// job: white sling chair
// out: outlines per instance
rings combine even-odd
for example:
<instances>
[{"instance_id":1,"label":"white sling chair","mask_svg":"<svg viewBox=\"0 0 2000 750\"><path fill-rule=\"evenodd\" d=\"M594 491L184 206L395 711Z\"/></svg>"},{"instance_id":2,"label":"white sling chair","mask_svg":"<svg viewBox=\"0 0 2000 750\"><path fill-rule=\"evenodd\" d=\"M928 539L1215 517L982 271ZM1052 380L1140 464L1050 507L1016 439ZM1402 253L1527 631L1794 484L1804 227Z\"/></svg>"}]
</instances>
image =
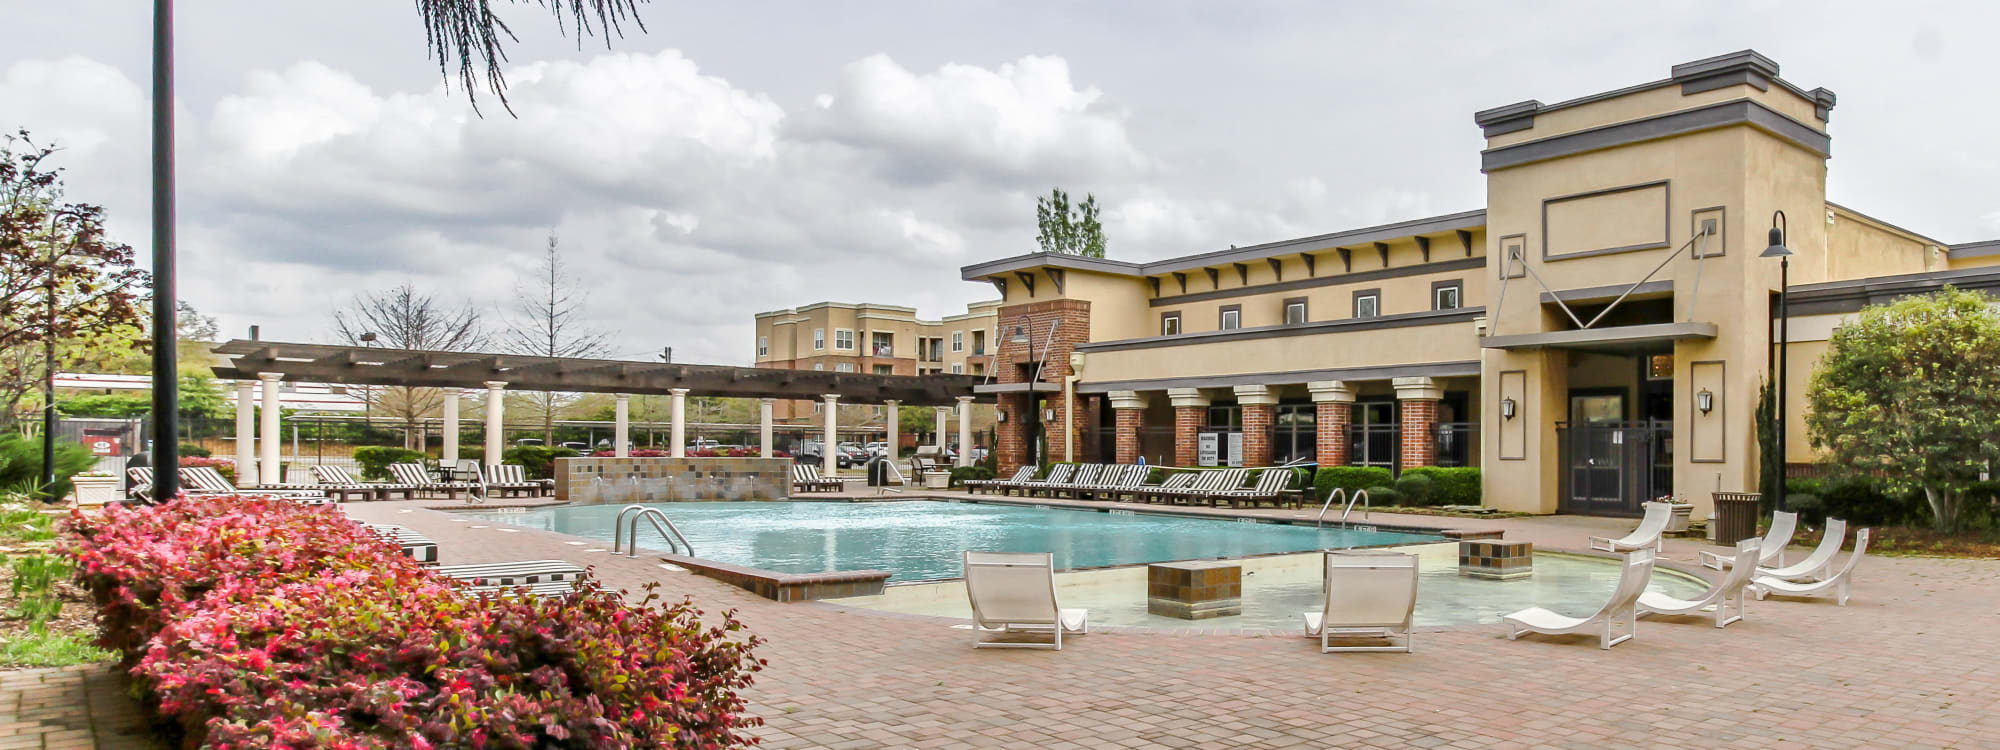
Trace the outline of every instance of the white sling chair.
<instances>
[{"instance_id":1,"label":"white sling chair","mask_svg":"<svg viewBox=\"0 0 2000 750\"><path fill-rule=\"evenodd\" d=\"M1772 523L1767 533L1763 536L1757 565L1767 567L1784 566L1784 553L1796 531L1797 513L1778 511L1773 514ZM1701 551L1698 556L1701 566L1723 571L1735 563L1736 555Z\"/></svg>"},{"instance_id":2,"label":"white sling chair","mask_svg":"<svg viewBox=\"0 0 2000 750\"><path fill-rule=\"evenodd\" d=\"M972 610L975 648L989 647L1061 649L1063 633L1087 633L1087 609L1060 609L1056 597L1051 553L998 553L966 551L964 555L965 584ZM1053 642L993 642L983 639L987 633L1014 633L1018 632L1047 633L1053 635Z\"/></svg>"},{"instance_id":3,"label":"white sling chair","mask_svg":"<svg viewBox=\"0 0 2000 750\"><path fill-rule=\"evenodd\" d=\"M1325 575L1323 587L1324 602L1321 611L1302 613L1307 636L1318 636L1321 653L1341 652L1412 651L1411 628L1417 589L1418 569L1416 556L1402 553L1348 554L1329 552L1324 555ZM1372 638L1392 641L1389 645L1357 646L1334 646L1329 642L1334 637ZM1401 635L1401 644L1394 644L1394 635Z\"/></svg>"},{"instance_id":4,"label":"white sling chair","mask_svg":"<svg viewBox=\"0 0 2000 750\"><path fill-rule=\"evenodd\" d=\"M1752 587L1760 601L1770 594L1792 597L1804 597L1832 592L1840 606L1845 606L1850 596L1852 573L1863 556L1869 541L1870 529L1863 528L1856 532L1854 550L1839 572L1822 581L1800 583L1761 575L1754 580Z\"/></svg>"},{"instance_id":5,"label":"white sling chair","mask_svg":"<svg viewBox=\"0 0 2000 750\"><path fill-rule=\"evenodd\" d=\"M1710 609L1714 611L1715 627L1720 628L1743 619L1745 591L1756 569L1756 560L1762 552L1760 539L1752 538L1739 541L1735 558L1726 562L1727 572L1722 574L1722 578L1697 599L1686 600L1651 591L1643 592L1636 601L1639 617L1654 614L1673 615L1695 615ZM1728 614L1732 601L1734 606L1734 615Z\"/></svg>"},{"instance_id":6,"label":"white sling chair","mask_svg":"<svg viewBox=\"0 0 2000 750\"><path fill-rule=\"evenodd\" d=\"M1658 502L1643 503L1644 515L1638 527L1628 535L1616 539L1601 537L1590 537L1591 549L1610 552L1624 552L1649 547L1658 552L1664 552L1662 534L1671 519L1672 504Z\"/></svg>"},{"instance_id":7,"label":"white sling chair","mask_svg":"<svg viewBox=\"0 0 2000 750\"><path fill-rule=\"evenodd\" d=\"M1636 602L1647 586L1655 561L1654 550L1640 549L1627 554L1622 575L1608 602L1596 613L1584 618L1569 617L1540 607L1531 607L1503 616L1502 620L1507 625L1509 641L1524 633L1571 634L1595 629L1600 632L1600 649L1607 649L1632 638L1636 631ZM1614 623L1625 622L1626 633L1613 638Z\"/></svg>"},{"instance_id":8,"label":"white sling chair","mask_svg":"<svg viewBox=\"0 0 2000 750\"><path fill-rule=\"evenodd\" d=\"M1818 580L1830 566L1845 541L1847 523L1841 519L1828 519L1820 544L1802 561L1794 565L1779 568L1759 567L1755 578L1771 578L1790 581L1802 582Z\"/></svg>"}]
</instances>

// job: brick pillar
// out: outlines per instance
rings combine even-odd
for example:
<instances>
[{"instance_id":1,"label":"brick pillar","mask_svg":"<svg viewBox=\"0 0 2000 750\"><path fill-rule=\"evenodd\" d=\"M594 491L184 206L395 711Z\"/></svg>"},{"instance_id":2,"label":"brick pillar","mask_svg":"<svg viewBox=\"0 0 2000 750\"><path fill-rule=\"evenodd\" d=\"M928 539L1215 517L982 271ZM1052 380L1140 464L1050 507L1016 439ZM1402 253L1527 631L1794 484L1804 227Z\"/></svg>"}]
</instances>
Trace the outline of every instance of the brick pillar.
<instances>
[{"instance_id":1,"label":"brick pillar","mask_svg":"<svg viewBox=\"0 0 2000 750\"><path fill-rule=\"evenodd\" d=\"M1025 424L1033 408L1033 397L1029 394L1000 394L997 407L1001 419L996 426L997 444L994 448L999 476L1009 477L1021 467L1028 464L1028 450Z\"/></svg>"},{"instance_id":2,"label":"brick pillar","mask_svg":"<svg viewBox=\"0 0 2000 750\"><path fill-rule=\"evenodd\" d=\"M1349 432L1355 393L1344 381L1320 381L1307 384L1316 406L1316 459L1321 467L1349 465Z\"/></svg>"},{"instance_id":3,"label":"brick pillar","mask_svg":"<svg viewBox=\"0 0 2000 750\"><path fill-rule=\"evenodd\" d=\"M1431 466L1436 463L1436 448L1432 429L1437 420L1439 400L1442 396L1441 389L1432 378L1425 377L1395 378L1393 382L1399 401L1401 424L1400 462L1403 468Z\"/></svg>"},{"instance_id":4,"label":"brick pillar","mask_svg":"<svg viewBox=\"0 0 2000 750\"><path fill-rule=\"evenodd\" d=\"M1177 388L1168 390L1170 401L1174 408L1175 426L1175 465L1180 466L1195 466L1198 460L1198 449L1197 436L1200 427L1206 423L1206 410L1211 400L1197 388Z\"/></svg>"},{"instance_id":5,"label":"brick pillar","mask_svg":"<svg viewBox=\"0 0 2000 750\"><path fill-rule=\"evenodd\" d=\"M1272 432L1277 394L1271 387L1262 385L1236 386L1234 390L1241 413L1243 437L1243 466L1248 467L1270 466L1272 457Z\"/></svg>"},{"instance_id":6,"label":"brick pillar","mask_svg":"<svg viewBox=\"0 0 2000 750\"><path fill-rule=\"evenodd\" d=\"M1115 462L1122 464L1132 464L1137 462L1141 454L1141 430L1144 423L1146 399L1134 391L1114 391L1109 394L1110 406L1114 410L1116 451Z\"/></svg>"}]
</instances>

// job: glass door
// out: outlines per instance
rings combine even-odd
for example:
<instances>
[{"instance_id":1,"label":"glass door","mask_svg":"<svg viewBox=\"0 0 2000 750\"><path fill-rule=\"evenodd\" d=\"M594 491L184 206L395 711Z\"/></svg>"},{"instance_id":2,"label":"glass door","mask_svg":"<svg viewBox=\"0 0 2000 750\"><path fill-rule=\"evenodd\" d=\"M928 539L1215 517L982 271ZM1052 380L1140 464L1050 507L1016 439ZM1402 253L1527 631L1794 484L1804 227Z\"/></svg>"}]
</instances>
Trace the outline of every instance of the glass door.
<instances>
[{"instance_id":1,"label":"glass door","mask_svg":"<svg viewBox=\"0 0 2000 750\"><path fill-rule=\"evenodd\" d=\"M1627 503L1624 496L1627 443L1632 436L1625 428L1625 397L1623 393L1573 393L1570 398L1567 468L1569 475L1569 492L1565 499L1566 511L1587 514L1622 514Z\"/></svg>"}]
</instances>

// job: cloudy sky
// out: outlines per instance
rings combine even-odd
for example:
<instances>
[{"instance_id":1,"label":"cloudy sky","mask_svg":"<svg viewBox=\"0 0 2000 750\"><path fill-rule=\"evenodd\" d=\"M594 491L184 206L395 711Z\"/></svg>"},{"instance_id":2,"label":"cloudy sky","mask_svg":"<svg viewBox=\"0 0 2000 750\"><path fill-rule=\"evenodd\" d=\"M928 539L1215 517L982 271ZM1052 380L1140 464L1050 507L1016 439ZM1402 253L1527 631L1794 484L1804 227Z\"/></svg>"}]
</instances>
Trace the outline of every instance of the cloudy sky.
<instances>
[{"instance_id":1,"label":"cloudy sky","mask_svg":"<svg viewBox=\"0 0 2000 750\"><path fill-rule=\"evenodd\" d=\"M359 293L406 283L498 314L553 229L591 285L590 316L613 335L617 355L642 358L671 344L682 362L747 363L753 313L828 299L908 304L935 318L992 292L957 278L959 265L1034 250L1033 198L1055 185L1100 198L1112 257L1140 261L1483 206L1473 111L1530 98L1551 102L1664 77L1672 64L1749 47L1776 59L1791 82L1838 92L1829 193L1835 201L1952 243L2000 238L2000 100L1987 89L2000 65L1996 4L1658 3L1639 11L1603 3L1059 2L652 2L641 11L649 32L577 47L531 4L508 14L521 38L508 69L516 119L489 107L483 120L440 82L409 0L322 2L200 0L180 3L181 295L235 334L256 323L274 340L326 340L332 311ZM107 205L116 237L146 251L150 4L134 0L7 1L0 29L0 127L62 144L72 197Z\"/></svg>"}]
</instances>

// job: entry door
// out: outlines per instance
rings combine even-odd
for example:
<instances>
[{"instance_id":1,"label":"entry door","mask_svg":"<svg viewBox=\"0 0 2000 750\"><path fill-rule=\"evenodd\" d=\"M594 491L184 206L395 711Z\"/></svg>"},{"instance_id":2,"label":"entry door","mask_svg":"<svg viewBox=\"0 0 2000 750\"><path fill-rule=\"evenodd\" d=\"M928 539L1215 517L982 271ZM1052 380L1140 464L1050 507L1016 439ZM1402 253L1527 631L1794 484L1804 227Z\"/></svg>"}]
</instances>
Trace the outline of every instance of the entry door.
<instances>
[{"instance_id":1,"label":"entry door","mask_svg":"<svg viewBox=\"0 0 2000 750\"><path fill-rule=\"evenodd\" d=\"M1625 427L1624 394L1576 394L1571 396L1567 463L1570 479L1565 512L1599 515L1619 515L1628 513L1627 483L1628 457L1632 455L1627 442L1634 437Z\"/></svg>"}]
</instances>

